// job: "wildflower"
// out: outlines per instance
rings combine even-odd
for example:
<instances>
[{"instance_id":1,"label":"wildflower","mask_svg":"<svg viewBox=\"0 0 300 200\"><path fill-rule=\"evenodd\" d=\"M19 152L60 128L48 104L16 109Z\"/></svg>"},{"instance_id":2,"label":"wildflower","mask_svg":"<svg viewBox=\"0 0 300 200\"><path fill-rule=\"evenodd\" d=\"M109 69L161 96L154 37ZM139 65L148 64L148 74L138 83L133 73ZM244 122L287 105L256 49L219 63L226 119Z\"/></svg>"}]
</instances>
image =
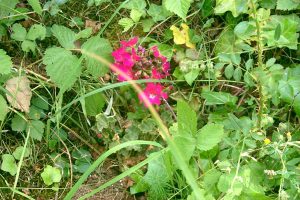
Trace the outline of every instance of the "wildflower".
<instances>
[{"instance_id":1,"label":"wildflower","mask_svg":"<svg viewBox=\"0 0 300 200\"><path fill-rule=\"evenodd\" d=\"M269 138L265 138L264 140L264 144L267 145L271 143L270 139Z\"/></svg>"},{"instance_id":2,"label":"wildflower","mask_svg":"<svg viewBox=\"0 0 300 200\"><path fill-rule=\"evenodd\" d=\"M146 107L147 105L145 104L146 98L147 98L151 104L160 105L162 99L167 99L168 97L167 93L163 92L164 87L159 83L147 83L146 87L143 92L142 94L139 94L139 98L141 102L143 102Z\"/></svg>"}]
</instances>

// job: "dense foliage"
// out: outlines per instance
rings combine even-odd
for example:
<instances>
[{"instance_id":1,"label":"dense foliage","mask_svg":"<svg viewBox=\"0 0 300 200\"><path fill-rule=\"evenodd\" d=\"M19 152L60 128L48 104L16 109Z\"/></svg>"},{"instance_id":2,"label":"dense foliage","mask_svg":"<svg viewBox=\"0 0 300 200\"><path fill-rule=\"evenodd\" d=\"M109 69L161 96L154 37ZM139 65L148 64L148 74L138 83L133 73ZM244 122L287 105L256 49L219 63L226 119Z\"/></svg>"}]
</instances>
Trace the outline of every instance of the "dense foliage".
<instances>
[{"instance_id":1,"label":"dense foliage","mask_svg":"<svg viewBox=\"0 0 300 200\"><path fill-rule=\"evenodd\" d=\"M0 0L0 157L0 199L50 199L71 199L75 195L81 199L88 198L121 180L127 180L123 190L135 197L144 196L148 199L206 199L243 200L300 199L300 46L299 42L300 20L299 16L300 0L164 0L160 1L140 0L85 0ZM83 195L77 192L91 174L101 170L108 157L117 163L118 175Z\"/></svg>"}]
</instances>

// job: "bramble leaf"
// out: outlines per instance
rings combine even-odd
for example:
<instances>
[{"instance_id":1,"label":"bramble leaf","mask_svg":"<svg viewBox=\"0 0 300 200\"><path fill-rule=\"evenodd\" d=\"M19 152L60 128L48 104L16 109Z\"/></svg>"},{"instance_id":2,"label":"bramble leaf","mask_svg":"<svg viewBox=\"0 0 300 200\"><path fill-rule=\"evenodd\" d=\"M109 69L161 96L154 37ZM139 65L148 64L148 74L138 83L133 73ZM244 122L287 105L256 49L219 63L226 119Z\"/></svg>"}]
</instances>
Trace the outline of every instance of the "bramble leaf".
<instances>
[{"instance_id":1,"label":"bramble leaf","mask_svg":"<svg viewBox=\"0 0 300 200\"><path fill-rule=\"evenodd\" d=\"M64 26L54 24L51 29L53 36L57 38L61 46L65 48L70 49L75 48L74 41L75 43L76 38L76 34L70 29Z\"/></svg>"},{"instance_id":2,"label":"bramble leaf","mask_svg":"<svg viewBox=\"0 0 300 200\"><path fill-rule=\"evenodd\" d=\"M163 0L163 4L167 10L168 10L174 13L180 17L185 20L186 17L189 10L191 4L191 0Z\"/></svg>"},{"instance_id":3,"label":"bramble leaf","mask_svg":"<svg viewBox=\"0 0 300 200\"><path fill-rule=\"evenodd\" d=\"M13 65L12 60L11 62L11 57L7 55L5 51L1 49L0 50L0 74L9 74Z\"/></svg>"},{"instance_id":4,"label":"bramble leaf","mask_svg":"<svg viewBox=\"0 0 300 200\"><path fill-rule=\"evenodd\" d=\"M110 62L112 61L111 51L113 50L110 43L107 39L101 38L98 36L94 36L96 37L92 37L85 42L82 46L83 51L94 54L100 56ZM87 67L87 71L96 78L105 74L109 71L109 67L102 63L96 59L88 55L82 55L85 60Z\"/></svg>"},{"instance_id":5,"label":"bramble leaf","mask_svg":"<svg viewBox=\"0 0 300 200\"><path fill-rule=\"evenodd\" d=\"M197 139L197 143L196 145L199 150L203 150L206 151L211 149L219 143L222 139L224 135L224 132L223 125L219 124L207 124L198 131Z\"/></svg>"},{"instance_id":6,"label":"bramble leaf","mask_svg":"<svg viewBox=\"0 0 300 200\"><path fill-rule=\"evenodd\" d=\"M81 63L79 59L69 51L65 49L58 47L51 47L53 48L48 48L45 53L45 55L43 59L43 64L47 65L46 66L47 75L50 76L51 80L62 90L65 91L71 88L81 73Z\"/></svg>"}]
</instances>

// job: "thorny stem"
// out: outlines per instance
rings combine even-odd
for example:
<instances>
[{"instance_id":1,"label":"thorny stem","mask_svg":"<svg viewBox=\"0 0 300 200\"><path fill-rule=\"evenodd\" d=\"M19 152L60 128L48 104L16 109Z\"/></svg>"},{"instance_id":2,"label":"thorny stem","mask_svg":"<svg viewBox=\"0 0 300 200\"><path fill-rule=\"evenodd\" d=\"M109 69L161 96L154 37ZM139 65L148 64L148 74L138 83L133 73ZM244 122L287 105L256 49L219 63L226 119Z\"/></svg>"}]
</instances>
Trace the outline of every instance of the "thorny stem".
<instances>
[{"instance_id":1,"label":"thorny stem","mask_svg":"<svg viewBox=\"0 0 300 200\"><path fill-rule=\"evenodd\" d=\"M255 19L257 32L257 46L258 60L258 64L257 62L258 67L263 67L263 47L261 41L261 31L260 24L258 19L255 5L253 2L253 0L251 0L251 2L253 9L253 14ZM259 101L258 116L258 120L257 125L258 129L261 129L261 124L263 113L264 99L262 85L261 86L259 79L258 82Z\"/></svg>"}]
</instances>

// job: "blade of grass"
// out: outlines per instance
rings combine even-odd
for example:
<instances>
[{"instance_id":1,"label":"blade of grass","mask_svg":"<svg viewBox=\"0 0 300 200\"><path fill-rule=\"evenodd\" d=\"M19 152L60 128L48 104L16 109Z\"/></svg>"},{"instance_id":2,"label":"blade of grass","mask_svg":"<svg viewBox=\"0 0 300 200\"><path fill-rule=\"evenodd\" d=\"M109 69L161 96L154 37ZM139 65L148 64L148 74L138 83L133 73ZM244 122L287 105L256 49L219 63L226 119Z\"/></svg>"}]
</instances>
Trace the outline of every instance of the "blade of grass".
<instances>
[{"instance_id":1,"label":"blade of grass","mask_svg":"<svg viewBox=\"0 0 300 200\"><path fill-rule=\"evenodd\" d=\"M118 145L110 149L101 155L86 171L80 178L76 183L71 189L68 193L64 199L65 200L71 200L74 195L76 192L87 178L106 158L120 150L127 147L137 145L151 145L156 146L162 148L162 146L158 143L149 141L135 140L133 141L129 141Z\"/></svg>"},{"instance_id":2,"label":"blade of grass","mask_svg":"<svg viewBox=\"0 0 300 200\"><path fill-rule=\"evenodd\" d=\"M122 173L105 183L99 187L86 194L78 199L79 200L87 199L88 198L99 192L104 189L122 179L128 176L140 168L147 164L151 161L159 157L162 154L157 153L156 155L149 157L143 161L132 167L128 169ZM165 151L168 149L166 148L160 151L161 152Z\"/></svg>"}]
</instances>

